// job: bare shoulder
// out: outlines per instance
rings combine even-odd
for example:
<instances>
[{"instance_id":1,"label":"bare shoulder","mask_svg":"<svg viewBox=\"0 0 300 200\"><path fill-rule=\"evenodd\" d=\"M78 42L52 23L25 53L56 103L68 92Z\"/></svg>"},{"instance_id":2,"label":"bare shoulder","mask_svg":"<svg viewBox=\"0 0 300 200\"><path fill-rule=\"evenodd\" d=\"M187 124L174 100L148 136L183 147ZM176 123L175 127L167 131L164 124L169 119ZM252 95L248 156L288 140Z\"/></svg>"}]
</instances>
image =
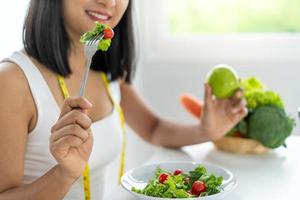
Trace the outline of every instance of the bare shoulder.
<instances>
[{"instance_id":1,"label":"bare shoulder","mask_svg":"<svg viewBox=\"0 0 300 200\"><path fill-rule=\"evenodd\" d=\"M2 62L4 63L0 63L0 80L2 84L4 82L2 81L7 81L15 83L17 85L22 85L27 82L26 79L26 78L21 69L17 64L10 62Z\"/></svg>"},{"instance_id":2,"label":"bare shoulder","mask_svg":"<svg viewBox=\"0 0 300 200\"><path fill-rule=\"evenodd\" d=\"M30 93L29 87L28 84L26 77L20 67L19 67L14 63L7 62L3 63L0 63L0 85L1 85L0 89L0 93L3 98L0 99L1 102L5 99L9 98L11 103L22 102Z\"/></svg>"},{"instance_id":3,"label":"bare shoulder","mask_svg":"<svg viewBox=\"0 0 300 200\"><path fill-rule=\"evenodd\" d=\"M5 110L9 109L10 112L15 111L24 118L25 117L28 124L34 118L35 112L35 107L33 99L31 94L29 85L25 75L19 66L14 63L7 62L3 63L0 63L0 96L1 94L0 103L0 108Z\"/></svg>"}]
</instances>

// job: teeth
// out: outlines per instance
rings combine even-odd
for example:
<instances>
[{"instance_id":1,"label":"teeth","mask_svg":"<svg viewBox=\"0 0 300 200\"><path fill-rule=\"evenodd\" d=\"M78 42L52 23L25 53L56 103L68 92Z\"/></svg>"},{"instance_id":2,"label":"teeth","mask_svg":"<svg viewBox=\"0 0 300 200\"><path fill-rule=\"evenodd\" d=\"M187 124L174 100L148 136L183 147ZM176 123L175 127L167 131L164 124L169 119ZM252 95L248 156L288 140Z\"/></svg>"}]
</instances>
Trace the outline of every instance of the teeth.
<instances>
[{"instance_id":1,"label":"teeth","mask_svg":"<svg viewBox=\"0 0 300 200\"><path fill-rule=\"evenodd\" d=\"M101 15L99 14L94 12L88 11L88 14L92 16L97 17L99 19L103 20L107 20L108 18L108 16Z\"/></svg>"}]
</instances>

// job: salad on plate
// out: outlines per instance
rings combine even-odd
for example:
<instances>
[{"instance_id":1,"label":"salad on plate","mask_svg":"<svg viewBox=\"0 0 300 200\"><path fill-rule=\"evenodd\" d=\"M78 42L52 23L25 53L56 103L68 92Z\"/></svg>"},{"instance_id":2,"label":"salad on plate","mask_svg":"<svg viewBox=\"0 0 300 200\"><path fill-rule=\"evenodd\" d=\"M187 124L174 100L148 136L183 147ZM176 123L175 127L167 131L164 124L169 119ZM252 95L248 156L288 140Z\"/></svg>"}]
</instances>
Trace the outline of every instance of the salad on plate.
<instances>
[{"instance_id":1,"label":"salad on plate","mask_svg":"<svg viewBox=\"0 0 300 200\"><path fill-rule=\"evenodd\" d=\"M223 180L223 176L217 176L214 174L210 174L204 166L198 165L194 170L190 171L184 171L180 169L177 169L171 172L158 167L155 172L152 179L148 183L144 189L138 189L133 186L131 190L136 193L141 194L148 196L166 198L185 198L202 197L220 193L221 189L221 185Z\"/></svg>"}]
</instances>

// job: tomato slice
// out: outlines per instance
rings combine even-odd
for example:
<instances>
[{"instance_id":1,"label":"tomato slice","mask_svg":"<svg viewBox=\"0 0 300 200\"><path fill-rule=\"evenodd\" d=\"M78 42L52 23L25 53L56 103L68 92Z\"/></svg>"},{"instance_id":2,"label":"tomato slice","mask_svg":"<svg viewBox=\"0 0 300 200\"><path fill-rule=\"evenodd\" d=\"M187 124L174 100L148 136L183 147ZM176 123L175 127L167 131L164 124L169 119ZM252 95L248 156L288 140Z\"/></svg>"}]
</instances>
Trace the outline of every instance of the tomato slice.
<instances>
[{"instance_id":1,"label":"tomato slice","mask_svg":"<svg viewBox=\"0 0 300 200\"><path fill-rule=\"evenodd\" d=\"M182 174L184 172L180 169L176 169L173 174L176 175Z\"/></svg>"},{"instance_id":2,"label":"tomato slice","mask_svg":"<svg viewBox=\"0 0 300 200\"><path fill-rule=\"evenodd\" d=\"M161 173L163 174L160 174L159 178L159 182L163 184L168 178L170 176L166 173Z\"/></svg>"},{"instance_id":3,"label":"tomato slice","mask_svg":"<svg viewBox=\"0 0 300 200\"><path fill-rule=\"evenodd\" d=\"M113 29L109 28L105 28L107 29L104 29L103 34L104 32L104 38L107 39L112 39L114 37L114 33Z\"/></svg>"},{"instance_id":4,"label":"tomato slice","mask_svg":"<svg viewBox=\"0 0 300 200\"><path fill-rule=\"evenodd\" d=\"M201 193L206 191L206 187L205 184L201 181L195 181L192 186L191 193L194 195L199 196Z\"/></svg>"}]
</instances>

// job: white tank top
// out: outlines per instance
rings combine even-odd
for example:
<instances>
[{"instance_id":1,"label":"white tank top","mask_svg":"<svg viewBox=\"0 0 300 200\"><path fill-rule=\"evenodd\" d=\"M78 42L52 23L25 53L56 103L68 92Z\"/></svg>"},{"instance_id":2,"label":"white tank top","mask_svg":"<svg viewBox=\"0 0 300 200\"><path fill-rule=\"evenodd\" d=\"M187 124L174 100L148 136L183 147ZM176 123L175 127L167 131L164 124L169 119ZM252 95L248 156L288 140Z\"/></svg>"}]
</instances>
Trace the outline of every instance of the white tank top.
<instances>
[{"instance_id":1,"label":"white tank top","mask_svg":"<svg viewBox=\"0 0 300 200\"><path fill-rule=\"evenodd\" d=\"M44 174L57 164L49 150L49 139L51 132L51 128L56 122L60 113L60 109L49 88L44 78L38 69L29 58L28 56L21 52L16 52L2 62L12 62L18 65L24 73L27 79L37 110L37 121L36 126L28 136L25 155L24 166L24 172L23 183L26 184L33 182ZM103 200L105 167L119 155L121 150L122 135L122 131L117 110L114 108L111 114L102 120L94 122L91 127L94 137L94 143L91 155L89 161L90 172L91 198L93 200ZM72 186L64 199L67 200L80 200L84 199L82 176ZM121 95L118 81L110 83L112 94L115 101L120 103Z\"/></svg>"}]
</instances>

